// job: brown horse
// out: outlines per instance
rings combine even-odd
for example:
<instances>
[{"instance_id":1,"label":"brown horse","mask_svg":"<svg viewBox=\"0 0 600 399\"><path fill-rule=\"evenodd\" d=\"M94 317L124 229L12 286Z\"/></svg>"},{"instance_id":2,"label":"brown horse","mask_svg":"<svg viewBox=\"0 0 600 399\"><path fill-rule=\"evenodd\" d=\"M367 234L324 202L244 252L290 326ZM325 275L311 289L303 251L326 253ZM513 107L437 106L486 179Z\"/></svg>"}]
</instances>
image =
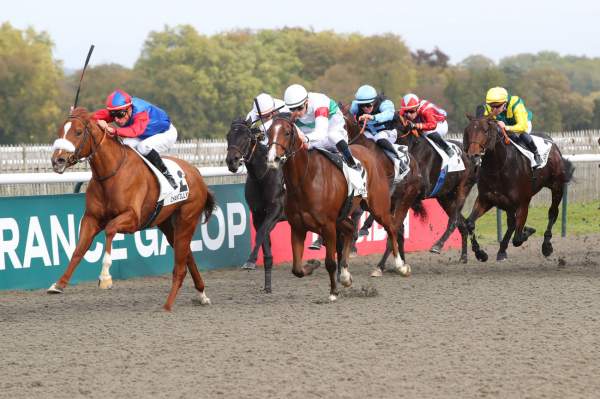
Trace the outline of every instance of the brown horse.
<instances>
[{"instance_id":1,"label":"brown horse","mask_svg":"<svg viewBox=\"0 0 600 399\"><path fill-rule=\"evenodd\" d=\"M292 232L293 274L299 277L310 275L315 267L311 265L301 265L305 238L308 231L316 232L322 236L326 251L325 264L330 277L330 301L336 300L338 294L335 275L336 267L341 268L340 277L341 284L349 287L352 283L352 278L348 270L348 257L354 232L354 224L348 217L361 203L362 197L353 197L347 207L348 187L344 174L319 151L308 151L303 145L296 126L290 114L279 114L268 131L269 141L268 161L271 167L276 168L282 165L286 187L286 199L285 210ZM375 218L385 229L391 242L398 272L409 274L410 270L403 262L398 252L396 236L398 230L397 221L390 211L391 207L389 189L385 172L380 166L372 152L363 146L351 145L353 155L360 161L367 173L368 207Z\"/></svg>"},{"instance_id":2,"label":"brown horse","mask_svg":"<svg viewBox=\"0 0 600 399\"><path fill-rule=\"evenodd\" d=\"M405 263L404 240L404 220L411 206L418 215L424 216L424 210L419 195L422 190L421 175L419 167L414 157L410 157L409 167L411 169L401 182L392 185L395 172L393 162L375 142L369 139L363 134L361 128L353 116L349 112L349 105L342 106L350 143L368 148L375 157L377 163L383 170L387 179L386 184L390 185L392 211L397 221L398 228L397 237L398 247L401 258ZM371 274L372 278L381 276L390 252L390 248L387 244L385 252L377 265Z\"/></svg>"},{"instance_id":3,"label":"brown horse","mask_svg":"<svg viewBox=\"0 0 600 399\"><path fill-rule=\"evenodd\" d=\"M514 231L513 245L518 247L524 243L535 230L525 226L531 198L544 187L550 188L552 195L552 201L548 213L548 222L542 246L542 254L547 257L554 251L551 243L552 229L558 215L558 207L561 201L565 184L571 180L574 169L570 161L564 159L555 143L551 147L546 165L532 172L529 162L513 145L509 145L505 139L506 133L500 130L494 119L488 117L476 118L468 116L470 121L464 132L463 142L469 157L480 167L478 181L478 194L471 213L467 221L467 226L472 237L472 246L478 260L487 261L487 255L479 246L473 234L476 220L494 206L507 212L507 230L500 245L496 260L505 260L508 243Z\"/></svg>"},{"instance_id":4,"label":"brown horse","mask_svg":"<svg viewBox=\"0 0 600 399\"><path fill-rule=\"evenodd\" d=\"M82 220L79 240L66 270L60 279L48 289L48 293L63 293L75 269L99 232L105 230L106 243L99 285L103 288L111 288L112 280L109 271L111 263L111 245L116 233L133 233L146 227L157 226L165 235L174 252L174 264L172 284L164 309L170 311L186 274L186 265L200 294L200 303L209 305L210 301L204 292L204 282L199 272L190 248L190 242L202 213L206 222L215 208L215 200L197 169L184 161L171 157L183 170L190 193L186 200L165 206L154 216L160 189L156 178L140 157L117 137L111 136L100 128L85 108L76 108L58 131L59 138L55 143L55 150L51 158L54 171L59 173L82 160L88 160L92 171L92 177L86 193L86 209ZM154 215L152 223L148 224Z\"/></svg>"},{"instance_id":5,"label":"brown horse","mask_svg":"<svg viewBox=\"0 0 600 399\"><path fill-rule=\"evenodd\" d=\"M465 170L447 173L441 187L437 187L442 165L442 160L438 153L427 141L424 137L413 131L408 131L406 121L401 117L397 127L399 132L397 143L408 146L409 153L417 160L423 181L422 190L420 194L421 199L434 197L448 216L447 228L442 235L431 247L430 252L439 254L453 231L458 227L461 237L461 252L460 261L465 264L468 260L467 249L468 231L466 225L466 220L461 213L465 202L472 188L476 182L476 167L463 150L461 156ZM453 141L462 151L462 143Z\"/></svg>"}]
</instances>

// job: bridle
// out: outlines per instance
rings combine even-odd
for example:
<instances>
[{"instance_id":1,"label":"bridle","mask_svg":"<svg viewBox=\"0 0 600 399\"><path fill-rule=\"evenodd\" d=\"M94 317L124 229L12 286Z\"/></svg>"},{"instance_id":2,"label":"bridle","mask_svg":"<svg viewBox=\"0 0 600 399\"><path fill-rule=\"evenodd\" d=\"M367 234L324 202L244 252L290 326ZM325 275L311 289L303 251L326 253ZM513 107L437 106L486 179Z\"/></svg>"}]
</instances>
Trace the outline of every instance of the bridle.
<instances>
[{"instance_id":1,"label":"bridle","mask_svg":"<svg viewBox=\"0 0 600 399\"><path fill-rule=\"evenodd\" d=\"M241 129L244 133L247 138L248 148L246 153L241 147L233 144L228 145L228 149L231 149L237 152L240 156L240 161L247 165L251 161L255 153L259 140L259 135L254 135L251 131L247 124L243 122L235 122L231 126L232 130L238 131Z\"/></svg>"},{"instance_id":2,"label":"bridle","mask_svg":"<svg viewBox=\"0 0 600 399\"><path fill-rule=\"evenodd\" d=\"M96 142L94 135L90 132L88 122L79 117L74 115L70 115L67 120L77 120L84 126L83 137L73 153L67 158L67 162L70 167L78 163L85 161L91 162L96 154L97 154L107 135L106 129L100 141ZM125 162L127 156L127 152L122 144L121 146L121 159L118 165L112 172L105 176L96 176L95 179L100 182L108 179L116 174ZM90 154L84 157L80 156L80 152L84 147L89 137L91 137L92 142Z\"/></svg>"},{"instance_id":3,"label":"bridle","mask_svg":"<svg viewBox=\"0 0 600 399\"><path fill-rule=\"evenodd\" d=\"M467 142L466 148L467 152L472 143L476 145L480 148L479 155L485 155L487 148L488 150L487 143L490 136L490 129L496 124L490 120L486 127L481 127L484 133L485 141L478 140L474 140ZM487 118L481 118L473 121L477 123L482 120ZM495 140L494 143L495 146Z\"/></svg>"},{"instance_id":4,"label":"bridle","mask_svg":"<svg viewBox=\"0 0 600 399\"><path fill-rule=\"evenodd\" d=\"M302 142L296 147L298 148L293 148L294 144L297 140L296 141L297 134L291 134L289 140L290 142L289 147L280 143L272 142L270 138L267 145L268 149L273 145L281 147L284 152L284 156L280 157L280 161L282 164L293 157L302 149ZM273 122L274 123L279 120L285 121L289 126L294 131L298 129L294 123L287 117L278 115L279 116L274 117Z\"/></svg>"}]
</instances>

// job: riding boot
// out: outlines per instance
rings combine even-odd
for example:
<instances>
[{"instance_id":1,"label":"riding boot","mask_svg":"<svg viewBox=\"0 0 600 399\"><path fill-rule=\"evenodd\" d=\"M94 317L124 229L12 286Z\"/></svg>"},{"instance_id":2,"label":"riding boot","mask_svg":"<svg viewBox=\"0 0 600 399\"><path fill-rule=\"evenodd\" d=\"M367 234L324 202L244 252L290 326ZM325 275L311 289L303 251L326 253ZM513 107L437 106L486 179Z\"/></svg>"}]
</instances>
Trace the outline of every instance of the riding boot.
<instances>
[{"instance_id":1,"label":"riding boot","mask_svg":"<svg viewBox=\"0 0 600 399\"><path fill-rule=\"evenodd\" d=\"M407 166L403 160L398 155L392 143L385 139L380 139L375 143L379 146L391 153L395 159L399 169L398 174L399 176L403 175L407 168Z\"/></svg>"},{"instance_id":2,"label":"riding boot","mask_svg":"<svg viewBox=\"0 0 600 399\"><path fill-rule=\"evenodd\" d=\"M541 156L539 154L537 147L532 138L529 134L525 133L521 133L523 134L520 134L520 138L522 141L527 147L534 155L534 161L536 162L536 166L533 167L536 168L540 166L542 162Z\"/></svg>"},{"instance_id":3,"label":"riding boot","mask_svg":"<svg viewBox=\"0 0 600 399\"><path fill-rule=\"evenodd\" d=\"M353 157L349 147L346 141L342 140L340 140L336 145L336 147L340 152L343 156L347 164L353 169L359 171L361 170L361 165L358 163L356 163Z\"/></svg>"},{"instance_id":4,"label":"riding boot","mask_svg":"<svg viewBox=\"0 0 600 399\"><path fill-rule=\"evenodd\" d=\"M172 187L175 189L177 188L177 184L167 168L159 154L156 150L152 149L149 153L144 156L164 175L164 176Z\"/></svg>"},{"instance_id":5,"label":"riding boot","mask_svg":"<svg viewBox=\"0 0 600 399\"><path fill-rule=\"evenodd\" d=\"M450 145L441 137L439 133L435 132L427 134L427 137L433 141L444 150L449 157L451 157L454 155L454 151Z\"/></svg>"}]
</instances>

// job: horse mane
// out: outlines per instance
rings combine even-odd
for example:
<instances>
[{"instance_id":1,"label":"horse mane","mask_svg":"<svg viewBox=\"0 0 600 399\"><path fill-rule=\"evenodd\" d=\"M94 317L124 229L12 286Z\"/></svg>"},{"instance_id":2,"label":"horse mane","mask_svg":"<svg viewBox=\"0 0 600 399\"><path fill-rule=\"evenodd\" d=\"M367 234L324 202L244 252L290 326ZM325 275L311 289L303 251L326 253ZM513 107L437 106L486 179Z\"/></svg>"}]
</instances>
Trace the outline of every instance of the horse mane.
<instances>
[{"instance_id":1,"label":"horse mane","mask_svg":"<svg viewBox=\"0 0 600 399\"><path fill-rule=\"evenodd\" d=\"M86 107L77 107L70 112L70 117L74 117L82 119L88 119L89 117L89 113Z\"/></svg>"}]
</instances>

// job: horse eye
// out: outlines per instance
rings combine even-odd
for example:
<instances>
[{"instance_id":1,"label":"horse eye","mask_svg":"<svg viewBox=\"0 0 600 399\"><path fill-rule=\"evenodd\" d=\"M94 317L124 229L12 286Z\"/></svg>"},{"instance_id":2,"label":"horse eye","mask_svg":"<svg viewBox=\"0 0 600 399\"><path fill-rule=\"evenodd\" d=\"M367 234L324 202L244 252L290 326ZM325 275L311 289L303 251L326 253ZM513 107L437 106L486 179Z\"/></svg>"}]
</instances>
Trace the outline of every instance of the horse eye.
<instances>
[{"instance_id":1,"label":"horse eye","mask_svg":"<svg viewBox=\"0 0 600 399\"><path fill-rule=\"evenodd\" d=\"M83 131L80 130L76 131L76 136L81 136L82 132Z\"/></svg>"}]
</instances>

